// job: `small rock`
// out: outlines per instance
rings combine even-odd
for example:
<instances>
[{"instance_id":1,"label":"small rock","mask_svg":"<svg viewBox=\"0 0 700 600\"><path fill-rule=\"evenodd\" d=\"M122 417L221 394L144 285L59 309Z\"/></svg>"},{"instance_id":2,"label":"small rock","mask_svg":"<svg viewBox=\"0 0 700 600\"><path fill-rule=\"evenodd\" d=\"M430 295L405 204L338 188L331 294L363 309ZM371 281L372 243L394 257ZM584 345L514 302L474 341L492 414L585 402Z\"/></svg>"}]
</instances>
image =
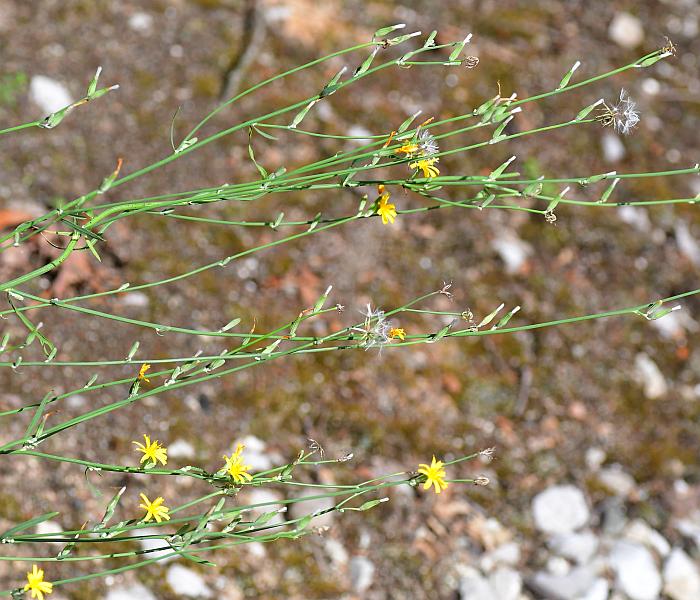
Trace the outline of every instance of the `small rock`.
<instances>
[{"instance_id":1,"label":"small rock","mask_svg":"<svg viewBox=\"0 0 700 600\"><path fill-rule=\"evenodd\" d=\"M317 498L294 503L290 505L290 512L291 518L296 519L301 518L306 515L323 511L333 508L335 504L332 498L326 497L324 498ZM311 522L313 526L318 527L330 526L334 519L334 512L328 512L314 517ZM309 496L314 496L318 494L317 490L308 488L303 491L299 497L302 498Z\"/></svg>"},{"instance_id":2,"label":"small rock","mask_svg":"<svg viewBox=\"0 0 700 600\"><path fill-rule=\"evenodd\" d=\"M618 541L612 548L609 559L610 565L616 576L616 585L632 600L656 600L661 590L662 584L661 577L653 557L647 548L640 544L626 541Z\"/></svg>"},{"instance_id":3,"label":"small rock","mask_svg":"<svg viewBox=\"0 0 700 600\"><path fill-rule=\"evenodd\" d=\"M128 23L130 28L135 31L142 33L147 33L151 30L153 22L153 18L150 14L142 12L136 12L130 16Z\"/></svg>"},{"instance_id":4,"label":"small rock","mask_svg":"<svg viewBox=\"0 0 700 600\"><path fill-rule=\"evenodd\" d=\"M537 495L533 502L533 513L536 527L542 532L554 534L571 532L585 525L588 521L590 515L587 503L581 490L572 485L560 485L551 487Z\"/></svg>"},{"instance_id":5,"label":"small rock","mask_svg":"<svg viewBox=\"0 0 700 600\"><path fill-rule=\"evenodd\" d=\"M253 435L249 435L237 441L245 445L244 457L245 463L251 466L253 472L258 471L263 471L272 468L272 462L269 456L266 452L266 444L260 439Z\"/></svg>"},{"instance_id":6,"label":"small rock","mask_svg":"<svg viewBox=\"0 0 700 600\"><path fill-rule=\"evenodd\" d=\"M370 587L374 578L375 566L370 560L363 556L356 556L351 559L349 567L350 581L352 589L358 593L363 593Z\"/></svg>"},{"instance_id":7,"label":"small rock","mask_svg":"<svg viewBox=\"0 0 700 600\"><path fill-rule=\"evenodd\" d=\"M598 549L599 543L598 539L589 529L581 532L575 532L564 534L559 534L555 536L548 541L549 546L553 552L568 559L575 561L580 564L586 564L591 559Z\"/></svg>"},{"instance_id":8,"label":"small rock","mask_svg":"<svg viewBox=\"0 0 700 600\"><path fill-rule=\"evenodd\" d=\"M31 101L38 105L45 114L51 114L71 104L73 100L67 88L61 83L48 77L41 75L36 75L31 78L29 89L29 94Z\"/></svg>"},{"instance_id":9,"label":"small rock","mask_svg":"<svg viewBox=\"0 0 700 600\"><path fill-rule=\"evenodd\" d=\"M673 522L673 526L685 537L693 540L698 550L700 550L700 511L695 511L686 518L678 519Z\"/></svg>"},{"instance_id":10,"label":"small rock","mask_svg":"<svg viewBox=\"0 0 700 600\"><path fill-rule=\"evenodd\" d=\"M36 528L36 533L41 535L54 534L59 534L64 530L58 523L54 521L49 520L39 523ZM50 544L64 546L66 542L61 542L51 541Z\"/></svg>"},{"instance_id":11,"label":"small rock","mask_svg":"<svg viewBox=\"0 0 700 600\"><path fill-rule=\"evenodd\" d=\"M683 221L678 221L675 227L675 236L680 252L687 257L694 266L700 266L700 245L692 235L689 230L687 224Z\"/></svg>"},{"instance_id":12,"label":"small rock","mask_svg":"<svg viewBox=\"0 0 700 600\"><path fill-rule=\"evenodd\" d=\"M639 231L645 233L649 232L651 229L651 222L648 215L648 211L644 208L632 206L622 206L617 209L618 217L624 222L634 227Z\"/></svg>"},{"instance_id":13,"label":"small rock","mask_svg":"<svg viewBox=\"0 0 700 600\"><path fill-rule=\"evenodd\" d=\"M628 497L636 487L636 483L632 476L623 470L622 466L618 464L614 464L601 470L598 474L598 479L602 485L612 492L621 497Z\"/></svg>"},{"instance_id":14,"label":"small rock","mask_svg":"<svg viewBox=\"0 0 700 600\"><path fill-rule=\"evenodd\" d=\"M700 574L696 565L681 548L673 548L664 566L663 572L664 584L664 593L669 596L672 600L698 600L700 597Z\"/></svg>"},{"instance_id":15,"label":"small rock","mask_svg":"<svg viewBox=\"0 0 700 600\"><path fill-rule=\"evenodd\" d=\"M597 471L606 460L606 455L605 451L598 447L592 447L587 449L585 455L585 459L586 465L590 471Z\"/></svg>"},{"instance_id":16,"label":"small rock","mask_svg":"<svg viewBox=\"0 0 700 600\"><path fill-rule=\"evenodd\" d=\"M284 510L285 505L278 503L282 498L280 494L274 491L262 488L254 488L247 493L246 500L247 504L254 505L258 504L263 505L255 507L251 512L256 516L275 511L279 512L269 520L268 524L282 523L285 519ZM300 514L293 518L303 517L305 514ZM294 505L292 505L292 514L294 514L293 509Z\"/></svg>"},{"instance_id":17,"label":"small rock","mask_svg":"<svg viewBox=\"0 0 700 600\"><path fill-rule=\"evenodd\" d=\"M635 48L641 44L644 38L644 32L642 22L636 17L626 12L619 12L614 17L609 27L608 32L610 38L621 47L631 49Z\"/></svg>"},{"instance_id":18,"label":"small rock","mask_svg":"<svg viewBox=\"0 0 700 600\"><path fill-rule=\"evenodd\" d=\"M549 573L556 576L565 576L571 570L571 566L567 560L559 556L552 556L547 559L546 568Z\"/></svg>"},{"instance_id":19,"label":"small rock","mask_svg":"<svg viewBox=\"0 0 700 600\"><path fill-rule=\"evenodd\" d=\"M325 549L332 562L337 566L341 567L348 563L348 554L345 548L341 542L332 538L325 538L324 543Z\"/></svg>"},{"instance_id":20,"label":"small rock","mask_svg":"<svg viewBox=\"0 0 700 600\"><path fill-rule=\"evenodd\" d=\"M125 294L121 297L121 301L124 306L136 308L144 308L148 306L150 302L149 298L146 294L141 292L136 291L134 292L130 292Z\"/></svg>"},{"instance_id":21,"label":"small rock","mask_svg":"<svg viewBox=\"0 0 700 600\"><path fill-rule=\"evenodd\" d=\"M646 353L638 353L635 359L635 365L637 373L642 383L644 391L644 395L649 399L656 399L666 394L667 390L667 384L664 376L654 361Z\"/></svg>"},{"instance_id":22,"label":"small rock","mask_svg":"<svg viewBox=\"0 0 700 600\"><path fill-rule=\"evenodd\" d=\"M522 587L522 579L518 572L510 568L504 567L500 567L490 575L489 580L490 585L494 593L494 597L500 600L518 600Z\"/></svg>"},{"instance_id":23,"label":"small rock","mask_svg":"<svg viewBox=\"0 0 700 600\"><path fill-rule=\"evenodd\" d=\"M527 259L532 253L532 247L526 242L520 239L513 231L503 230L491 241L491 245L498 254L505 264L507 273L517 273L522 267Z\"/></svg>"},{"instance_id":24,"label":"small rock","mask_svg":"<svg viewBox=\"0 0 700 600\"><path fill-rule=\"evenodd\" d=\"M136 584L120 587L116 587L110 590L104 598L104 600L157 600L156 596L147 588L140 584L136 583Z\"/></svg>"},{"instance_id":25,"label":"small rock","mask_svg":"<svg viewBox=\"0 0 700 600\"><path fill-rule=\"evenodd\" d=\"M589 566L573 568L567 575L559 576L544 572L537 572L530 582L531 587L548 600L577 600L590 592L596 584L598 578L594 570Z\"/></svg>"},{"instance_id":26,"label":"small rock","mask_svg":"<svg viewBox=\"0 0 700 600\"><path fill-rule=\"evenodd\" d=\"M459 596L460 600L501 600L495 594L490 582L475 569L471 567L465 569L459 584Z\"/></svg>"},{"instance_id":27,"label":"small rock","mask_svg":"<svg viewBox=\"0 0 700 600\"><path fill-rule=\"evenodd\" d=\"M206 584L203 578L195 571L181 565L176 564L169 567L166 576L166 581L175 593L187 596L196 597L209 598L213 596L212 591Z\"/></svg>"},{"instance_id":28,"label":"small rock","mask_svg":"<svg viewBox=\"0 0 700 600\"><path fill-rule=\"evenodd\" d=\"M605 131L601 137L603 156L606 161L610 163L615 163L620 161L625 157L626 151L625 146L618 135L610 131Z\"/></svg>"},{"instance_id":29,"label":"small rock","mask_svg":"<svg viewBox=\"0 0 700 600\"><path fill-rule=\"evenodd\" d=\"M595 579L595 581L589 591L585 594L576 599L578 600L608 600L609 590L609 584L607 580L602 578Z\"/></svg>"},{"instance_id":30,"label":"small rock","mask_svg":"<svg viewBox=\"0 0 700 600\"><path fill-rule=\"evenodd\" d=\"M650 527L647 523L640 519L636 519L628 524L624 531L624 536L626 539L640 543L657 552L659 556L664 557L668 555L671 549L670 545L666 539L658 532Z\"/></svg>"},{"instance_id":31,"label":"small rock","mask_svg":"<svg viewBox=\"0 0 700 600\"><path fill-rule=\"evenodd\" d=\"M138 529L139 544L143 550L149 551L146 556L150 559L163 557L172 554L172 550L166 540L153 538L148 536L162 535L164 531L154 528ZM160 563L171 561L179 556L174 554L165 558L161 558ZM157 548L162 550L155 550Z\"/></svg>"},{"instance_id":32,"label":"small rock","mask_svg":"<svg viewBox=\"0 0 700 600\"><path fill-rule=\"evenodd\" d=\"M618 497L610 497L603 502L601 507L602 511L602 522L603 530L607 535L616 536L620 534L624 528L627 522L626 512L623 500Z\"/></svg>"},{"instance_id":33,"label":"small rock","mask_svg":"<svg viewBox=\"0 0 700 600\"><path fill-rule=\"evenodd\" d=\"M169 458L180 459L180 458L187 459L191 459L195 457L195 448L187 441L182 439L178 439L167 446L168 456Z\"/></svg>"},{"instance_id":34,"label":"small rock","mask_svg":"<svg viewBox=\"0 0 700 600\"><path fill-rule=\"evenodd\" d=\"M479 567L485 572L489 572L499 565L514 566L520 561L520 548L518 544L514 542L510 542L501 545L493 550L489 552L484 553L480 559Z\"/></svg>"}]
</instances>

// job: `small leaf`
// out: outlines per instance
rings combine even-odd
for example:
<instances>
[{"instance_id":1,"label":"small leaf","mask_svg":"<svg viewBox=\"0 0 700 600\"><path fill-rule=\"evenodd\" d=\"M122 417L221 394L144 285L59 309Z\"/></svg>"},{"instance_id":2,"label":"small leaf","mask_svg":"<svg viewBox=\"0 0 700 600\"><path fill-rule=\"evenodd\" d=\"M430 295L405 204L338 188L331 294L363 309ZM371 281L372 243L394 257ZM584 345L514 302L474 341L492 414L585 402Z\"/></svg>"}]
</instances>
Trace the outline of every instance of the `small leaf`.
<instances>
[{"instance_id":1,"label":"small leaf","mask_svg":"<svg viewBox=\"0 0 700 600\"><path fill-rule=\"evenodd\" d=\"M615 178L609 186L605 190L601 196L597 203L601 204L606 202L609 198L620 180L620 178Z\"/></svg>"},{"instance_id":2,"label":"small leaf","mask_svg":"<svg viewBox=\"0 0 700 600\"><path fill-rule=\"evenodd\" d=\"M457 60L460 54L464 48L466 44L470 42L472 35L471 33L466 36L462 42L456 43L454 49L448 58L448 61L453 61Z\"/></svg>"},{"instance_id":3,"label":"small leaf","mask_svg":"<svg viewBox=\"0 0 700 600\"><path fill-rule=\"evenodd\" d=\"M406 27L406 23L402 23L393 25L381 28L375 31L373 35L373 40L384 36L392 32Z\"/></svg>"},{"instance_id":4,"label":"small leaf","mask_svg":"<svg viewBox=\"0 0 700 600\"><path fill-rule=\"evenodd\" d=\"M556 89L558 90L563 88L567 86L571 78L574 73L579 67L582 64L577 60L568 72L564 76Z\"/></svg>"},{"instance_id":5,"label":"small leaf","mask_svg":"<svg viewBox=\"0 0 700 600\"><path fill-rule=\"evenodd\" d=\"M489 324L504 307L505 305L503 302L500 306L484 318L477 326L478 329Z\"/></svg>"}]
</instances>

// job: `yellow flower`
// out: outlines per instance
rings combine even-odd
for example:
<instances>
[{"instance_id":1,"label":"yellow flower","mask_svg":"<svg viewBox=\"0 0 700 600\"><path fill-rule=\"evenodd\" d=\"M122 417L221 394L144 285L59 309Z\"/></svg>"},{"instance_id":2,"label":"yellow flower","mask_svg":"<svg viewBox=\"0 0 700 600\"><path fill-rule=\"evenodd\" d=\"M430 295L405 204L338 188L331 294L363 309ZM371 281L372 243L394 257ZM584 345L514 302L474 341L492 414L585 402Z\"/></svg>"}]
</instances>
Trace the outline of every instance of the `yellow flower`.
<instances>
[{"instance_id":1,"label":"yellow flower","mask_svg":"<svg viewBox=\"0 0 700 600\"><path fill-rule=\"evenodd\" d=\"M24 586L24 591L31 591L31 597L40 600L44 600L44 594L51 594L52 592L53 584L47 581L44 581L44 570L37 567L37 565L33 565L33 570L27 573L27 579L28 583Z\"/></svg>"},{"instance_id":2,"label":"yellow flower","mask_svg":"<svg viewBox=\"0 0 700 600\"><path fill-rule=\"evenodd\" d=\"M227 472L231 477L235 483L242 484L252 480L253 476L248 472L252 466L243 464L243 458L241 454L244 448L243 444L239 443L230 458L225 455L223 457L226 462L225 468Z\"/></svg>"},{"instance_id":3,"label":"yellow flower","mask_svg":"<svg viewBox=\"0 0 700 600\"><path fill-rule=\"evenodd\" d=\"M145 445L135 441L131 442L136 445L138 451L143 452L140 462L142 463L149 460L154 464L159 461L165 466L167 462L167 449L160 444L158 440L151 442L150 437L144 433Z\"/></svg>"},{"instance_id":4,"label":"yellow flower","mask_svg":"<svg viewBox=\"0 0 700 600\"><path fill-rule=\"evenodd\" d=\"M405 144L396 150L396 154L405 154L409 157L413 156L417 151L418 153L419 148L418 144L413 143Z\"/></svg>"},{"instance_id":5,"label":"yellow flower","mask_svg":"<svg viewBox=\"0 0 700 600\"><path fill-rule=\"evenodd\" d=\"M440 172L433 164L439 160L436 158L430 158L428 159L422 159L409 164L409 168L414 169L419 169L423 171L423 176L426 178L432 178L438 176Z\"/></svg>"},{"instance_id":6,"label":"yellow flower","mask_svg":"<svg viewBox=\"0 0 700 600\"><path fill-rule=\"evenodd\" d=\"M406 334L404 329L402 328L391 328L389 332L389 337L395 339L397 338L404 342L405 336Z\"/></svg>"},{"instance_id":7,"label":"yellow flower","mask_svg":"<svg viewBox=\"0 0 700 600\"><path fill-rule=\"evenodd\" d=\"M420 464L417 472L425 476L426 480L424 484L424 489L427 490L433 485L435 493L440 494L449 484L443 479L446 475L444 467L444 462L436 460L435 456L433 456L431 465L424 464Z\"/></svg>"},{"instance_id":8,"label":"yellow flower","mask_svg":"<svg viewBox=\"0 0 700 600\"><path fill-rule=\"evenodd\" d=\"M170 509L163 505L164 499L163 497L158 497L151 503L145 494L141 493L140 496L144 503L138 506L146 510L146 514L142 521L147 522L154 519L159 523L163 520L167 521L171 519L168 513Z\"/></svg>"},{"instance_id":9,"label":"yellow flower","mask_svg":"<svg viewBox=\"0 0 700 600\"><path fill-rule=\"evenodd\" d=\"M394 204L389 202L391 195L389 191L385 191L384 185L379 185L378 189L380 196L377 200L377 205L376 214L380 215L383 224L392 223L393 225L397 212Z\"/></svg>"},{"instance_id":10,"label":"yellow flower","mask_svg":"<svg viewBox=\"0 0 700 600\"><path fill-rule=\"evenodd\" d=\"M143 364L140 369L138 376L138 379L147 382L148 384L151 380L146 377L146 372L151 368L151 364Z\"/></svg>"}]
</instances>

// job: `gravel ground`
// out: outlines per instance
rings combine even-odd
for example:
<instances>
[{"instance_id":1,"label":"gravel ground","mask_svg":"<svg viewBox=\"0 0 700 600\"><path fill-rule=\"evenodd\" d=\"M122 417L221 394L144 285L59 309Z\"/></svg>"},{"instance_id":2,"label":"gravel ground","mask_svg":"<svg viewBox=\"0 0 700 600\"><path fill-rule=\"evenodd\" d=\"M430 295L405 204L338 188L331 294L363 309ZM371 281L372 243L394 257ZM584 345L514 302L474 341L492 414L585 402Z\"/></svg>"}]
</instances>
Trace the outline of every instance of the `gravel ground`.
<instances>
[{"instance_id":1,"label":"gravel ground","mask_svg":"<svg viewBox=\"0 0 700 600\"><path fill-rule=\"evenodd\" d=\"M255 435L261 456L292 457L310 436L323 444L329 456L356 455L341 471L313 473L315 478L357 478L410 467L432 455L449 456L496 446L495 461L466 466L462 475L486 474L493 482L486 488L450 488L440 497L398 491L374 512L336 517L323 536L216 554L216 570L171 561L103 581L58 589L51 599L290 598L634 599L699 599L700 483L698 301L688 300L681 311L653 324L634 318L611 320L474 341L454 341L396 351L310 355L267 366L264 376L244 374L126 409L54 439L44 450L111 463L132 460L130 442L144 429L181 448L181 460L212 466L236 439ZM99 64L105 83L119 82L120 90L72 115L54 131L31 130L4 140L0 163L0 220L11 212L33 213L94 188L122 156L126 174L169 153L171 116L181 106L174 128L180 136L216 103L230 67L253 44L244 61L243 85L369 37L377 27L399 21L448 41L474 33L471 51L481 61L475 70L393 70L347 94L336 94L308 119L308 128L329 133L387 130L419 108L440 118L463 113L501 90L524 97L555 86L576 59L586 75L624 64L673 38L679 57L648 71L631 73L524 111L520 126L533 127L568 117L600 96L613 99L624 86L638 102L643 119L634 134L626 138L592 127L572 133L556 133L442 161L445 172L485 173L514 153L521 171L566 175L680 168L697 163L699 8L696 2L509 1L411 2L279 0L259 3L266 23L264 33L249 34L242 0L0 1L0 123L18 123L44 115L50 95L78 98ZM519 212L478 211L401 219L389 230L373 220L258 254L217 273L95 304L97 308L147 320L214 328L237 316L264 329L289 319L332 283L334 296L353 315L368 302L387 308L453 281L454 303L434 304L437 309L469 308L483 316L501 302L522 305L520 324L623 307L695 288L700 260L700 216L690 206L561 211L555 226ZM276 232L208 228L145 216L114 226L101 267L79 260L40 282L44 292L63 297L171 274L277 238ZM95 498L80 470L26 459L0 462L0 526L56 509L62 527L101 517L104 500ZM45 313L45 329L73 359L125 356L137 335L145 356L221 351L218 342L181 336L158 337L68 313ZM243 137L232 137L112 193L114 201L253 178ZM83 369L21 370L0 373L0 410L14 408L53 390L73 389L91 376ZM355 195L289 194L246 209L216 208L218 216L269 219L283 209L290 219L356 207ZM289 86L273 86L216 117L211 131L317 90L343 63L331 63L326 70L304 72ZM255 155L269 167L298 165L333 152L335 147L286 135L275 143L261 139ZM644 180L617 189L628 200L698 195L698 177ZM0 259L1 280L50 260L39 246ZM186 482L169 482L161 492L175 502L197 494ZM0 563L0 589L17 586L17 564ZM78 415L97 400L85 396L61 408L64 416ZM90 481L103 491L139 480L106 476ZM0 442L17 434L27 424L13 422L0 428ZM61 564L55 578L81 574L75 566ZM436 325L415 320L405 328L417 330ZM401 205L419 206L419 200L404 196Z\"/></svg>"}]
</instances>

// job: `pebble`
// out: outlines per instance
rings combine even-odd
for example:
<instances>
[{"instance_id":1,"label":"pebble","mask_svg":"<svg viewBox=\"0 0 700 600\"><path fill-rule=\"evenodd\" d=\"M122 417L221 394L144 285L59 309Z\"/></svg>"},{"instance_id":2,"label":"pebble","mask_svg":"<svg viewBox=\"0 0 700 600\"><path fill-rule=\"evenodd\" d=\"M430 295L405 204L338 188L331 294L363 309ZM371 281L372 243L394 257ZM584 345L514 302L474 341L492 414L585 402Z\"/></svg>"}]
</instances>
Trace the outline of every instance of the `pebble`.
<instances>
[{"instance_id":1,"label":"pebble","mask_svg":"<svg viewBox=\"0 0 700 600\"><path fill-rule=\"evenodd\" d=\"M30 100L40 107L44 114L51 114L73 103L73 100L67 88L61 83L48 77L41 75L35 75L30 79L29 94Z\"/></svg>"},{"instance_id":2,"label":"pebble","mask_svg":"<svg viewBox=\"0 0 700 600\"><path fill-rule=\"evenodd\" d=\"M262 504L263 506L256 507L251 511L256 517L274 511L281 511L286 505L278 503L283 497L277 492L262 488L257 488L248 491L246 502L251 505ZM282 523L287 518L284 511L273 516L267 523L272 524ZM299 514L293 518L298 518L305 515Z\"/></svg>"},{"instance_id":3,"label":"pebble","mask_svg":"<svg viewBox=\"0 0 700 600\"><path fill-rule=\"evenodd\" d=\"M505 567L498 568L487 578L472 567L467 567L464 571L459 586L459 596L461 600L518 600L522 589L522 580L520 576L515 570Z\"/></svg>"},{"instance_id":4,"label":"pebble","mask_svg":"<svg viewBox=\"0 0 700 600\"><path fill-rule=\"evenodd\" d=\"M60 524L55 521L50 520L39 523L36 528L36 533L41 535L54 534L60 534L63 530ZM64 546L66 542L59 542L53 541L48 543L50 544Z\"/></svg>"},{"instance_id":5,"label":"pebble","mask_svg":"<svg viewBox=\"0 0 700 600\"><path fill-rule=\"evenodd\" d=\"M635 359L635 368L643 386L644 394L648 399L657 399L666 394L668 387L664 376L654 361L646 353L638 353Z\"/></svg>"},{"instance_id":6,"label":"pebble","mask_svg":"<svg viewBox=\"0 0 700 600\"><path fill-rule=\"evenodd\" d=\"M675 236L680 252L695 266L700 266L700 245L692 235L687 225L684 221L678 221L675 227Z\"/></svg>"},{"instance_id":7,"label":"pebble","mask_svg":"<svg viewBox=\"0 0 700 600\"><path fill-rule=\"evenodd\" d=\"M579 597L577 600L608 600L610 588L608 581L602 578L595 579L595 581L589 591L585 594Z\"/></svg>"},{"instance_id":8,"label":"pebble","mask_svg":"<svg viewBox=\"0 0 700 600\"><path fill-rule=\"evenodd\" d=\"M604 450L598 447L591 447L586 450L585 456L585 460L587 468L591 471L597 471L606 460L606 454Z\"/></svg>"},{"instance_id":9,"label":"pebble","mask_svg":"<svg viewBox=\"0 0 700 600\"><path fill-rule=\"evenodd\" d=\"M121 297L121 301L124 306L138 308L143 308L148 307L150 303L149 296L141 292L136 291L134 292L129 292L125 294Z\"/></svg>"},{"instance_id":10,"label":"pebble","mask_svg":"<svg viewBox=\"0 0 700 600\"><path fill-rule=\"evenodd\" d=\"M658 532L652 528L644 521L640 519L636 519L627 525L624 531L624 536L626 539L640 543L655 551L660 557L666 557L669 553L671 549L669 542Z\"/></svg>"},{"instance_id":11,"label":"pebble","mask_svg":"<svg viewBox=\"0 0 700 600\"><path fill-rule=\"evenodd\" d=\"M153 21L152 15L142 12L136 12L129 17L128 25L131 29L140 33L149 33L152 27Z\"/></svg>"},{"instance_id":12,"label":"pebble","mask_svg":"<svg viewBox=\"0 0 700 600\"><path fill-rule=\"evenodd\" d=\"M167 542L162 539L146 538L146 536L161 535L163 531L155 528L146 528L138 530L139 540L139 544L143 550L147 551L157 548L164 548L163 550L159 550L147 553L146 556L149 559L163 557L172 553L172 551ZM161 559L161 563L167 562L179 557L174 554L166 558Z\"/></svg>"},{"instance_id":13,"label":"pebble","mask_svg":"<svg viewBox=\"0 0 700 600\"><path fill-rule=\"evenodd\" d=\"M290 510L291 518L296 519L300 518L306 515L318 512L332 508L335 504L332 498L325 497L308 500L291 504L289 510ZM329 512L313 517L311 524L315 527L321 527L330 526L334 519L334 512ZM301 493L299 497L313 496L318 494L318 489L307 488Z\"/></svg>"},{"instance_id":14,"label":"pebble","mask_svg":"<svg viewBox=\"0 0 700 600\"><path fill-rule=\"evenodd\" d=\"M341 542L332 538L326 538L324 541L324 545L326 552L334 565L338 567L346 565L349 559L347 551Z\"/></svg>"},{"instance_id":15,"label":"pebble","mask_svg":"<svg viewBox=\"0 0 700 600\"><path fill-rule=\"evenodd\" d=\"M605 131L601 137L603 156L606 161L610 163L615 163L621 160L625 157L626 151L625 146L618 135L610 131Z\"/></svg>"},{"instance_id":16,"label":"pebble","mask_svg":"<svg viewBox=\"0 0 700 600\"><path fill-rule=\"evenodd\" d=\"M610 565L616 576L616 585L632 600L657 600L663 583L657 567L652 555L646 547L637 543L626 541L617 541L612 548L609 559Z\"/></svg>"},{"instance_id":17,"label":"pebble","mask_svg":"<svg viewBox=\"0 0 700 600\"><path fill-rule=\"evenodd\" d=\"M623 470L622 465L615 464L601 469L598 474L598 479L600 483L610 491L621 497L626 497L630 495L636 487L636 483L632 476Z\"/></svg>"},{"instance_id":18,"label":"pebble","mask_svg":"<svg viewBox=\"0 0 700 600\"><path fill-rule=\"evenodd\" d=\"M519 545L514 542L509 542L499 546L493 550L485 553L481 556L479 566L484 572L489 572L499 565L514 566L520 561L521 554Z\"/></svg>"},{"instance_id":19,"label":"pebble","mask_svg":"<svg viewBox=\"0 0 700 600\"><path fill-rule=\"evenodd\" d=\"M505 264L506 272L511 274L520 271L527 259L533 252L532 248L528 243L523 241L514 233L505 229L496 237L491 241L491 246L499 255Z\"/></svg>"},{"instance_id":20,"label":"pebble","mask_svg":"<svg viewBox=\"0 0 700 600\"><path fill-rule=\"evenodd\" d=\"M700 574L696 565L682 549L678 548L673 548L663 568L664 589L664 593L669 596L672 600L698 600L700 597Z\"/></svg>"},{"instance_id":21,"label":"pebble","mask_svg":"<svg viewBox=\"0 0 700 600\"><path fill-rule=\"evenodd\" d=\"M641 44L644 38L644 32L642 22L636 17L626 12L619 12L614 17L609 27L608 32L610 39L622 47L629 49L635 48Z\"/></svg>"},{"instance_id":22,"label":"pebble","mask_svg":"<svg viewBox=\"0 0 700 600\"><path fill-rule=\"evenodd\" d=\"M647 233L651 230L652 225L646 209L640 207L630 206L623 206L617 208L618 217L625 223L634 227L640 232Z\"/></svg>"},{"instance_id":23,"label":"pebble","mask_svg":"<svg viewBox=\"0 0 700 600\"><path fill-rule=\"evenodd\" d=\"M156 596L147 588L140 584L136 583L136 584L111 589L104 598L104 600L157 600Z\"/></svg>"},{"instance_id":24,"label":"pebble","mask_svg":"<svg viewBox=\"0 0 700 600\"><path fill-rule=\"evenodd\" d=\"M169 567L166 576L166 581L173 591L179 594L192 597L209 598L213 596L212 590L207 586L203 578L195 571L189 568L177 564Z\"/></svg>"},{"instance_id":25,"label":"pebble","mask_svg":"<svg viewBox=\"0 0 700 600\"><path fill-rule=\"evenodd\" d=\"M369 559L363 556L355 556L350 561L349 569L351 588L358 593L363 593L370 587L373 581L375 572L375 566Z\"/></svg>"},{"instance_id":26,"label":"pebble","mask_svg":"<svg viewBox=\"0 0 700 600\"><path fill-rule=\"evenodd\" d=\"M551 487L537 495L533 502L533 514L536 527L541 531L552 534L568 533L580 528L588 522L590 514L584 495L580 489L572 485L559 485Z\"/></svg>"},{"instance_id":27,"label":"pebble","mask_svg":"<svg viewBox=\"0 0 700 600\"><path fill-rule=\"evenodd\" d=\"M553 552L561 556L574 561L580 564L586 564L591 559L598 549L599 543L598 539L595 534L589 530L556 535L548 540L548 545Z\"/></svg>"},{"instance_id":28,"label":"pebble","mask_svg":"<svg viewBox=\"0 0 700 600\"><path fill-rule=\"evenodd\" d=\"M598 579L595 570L590 566L573 568L570 572L563 576L553 575L544 571L536 573L530 582L531 587L548 600L578 600L591 592L595 585Z\"/></svg>"},{"instance_id":29,"label":"pebble","mask_svg":"<svg viewBox=\"0 0 700 600\"><path fill-rule=\"evenodd\" d=\"M178 459L182 458L186 459L190 459L194 458L196 453L194 446L187 441L182 439L178 439L167 446L168 456L169 458Z\"/></svg>"}]
</instances>

